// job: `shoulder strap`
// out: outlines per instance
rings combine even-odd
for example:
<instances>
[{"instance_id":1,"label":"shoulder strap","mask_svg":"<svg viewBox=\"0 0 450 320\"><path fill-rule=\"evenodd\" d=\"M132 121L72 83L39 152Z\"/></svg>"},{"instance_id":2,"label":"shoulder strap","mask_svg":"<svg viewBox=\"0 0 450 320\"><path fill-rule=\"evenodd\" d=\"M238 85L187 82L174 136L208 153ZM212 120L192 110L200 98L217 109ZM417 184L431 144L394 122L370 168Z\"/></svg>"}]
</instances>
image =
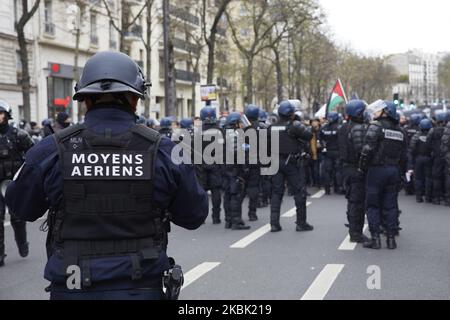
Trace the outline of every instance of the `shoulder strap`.
<instances>
[{"instance_id":1,"label":"shoulder strap","mask_svg":"<svg viewBox=\"0 0 450 320\"><path fill-rule=\"evenodd\" d=\"M154 130L141 125L135 125L131 127L131 131L136 134L150 141L151 142L156 143L161 139L161 135L156 131Z\"/></svg>"}]
</instances>

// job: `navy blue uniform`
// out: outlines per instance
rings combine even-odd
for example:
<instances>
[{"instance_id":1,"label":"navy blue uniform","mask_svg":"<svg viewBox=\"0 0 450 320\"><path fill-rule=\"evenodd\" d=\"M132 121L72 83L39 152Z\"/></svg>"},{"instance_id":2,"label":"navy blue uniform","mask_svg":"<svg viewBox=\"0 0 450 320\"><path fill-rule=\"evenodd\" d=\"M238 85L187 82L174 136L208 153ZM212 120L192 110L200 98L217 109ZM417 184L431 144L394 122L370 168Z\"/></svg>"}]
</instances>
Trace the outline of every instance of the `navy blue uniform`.
<instances>
[{"instance_id":1,"label":"navy blue uniform","mask_svg":"<svg viewBox=\"0 0 450 320\"><path fill-rule=\"evenodd\" d=\"M321 143L324 147L323 151L324 157L322 169L322 175L323 181L327 194L330 194L331 186L334 186L335 193L340 193L341 189L340 188L342 184L341 170L341 166L339 156L339 146L338 139L339 123L334 123L332 124L328 124L323 127L321 131L320 136Z\"/></svg>"},{"instance_id":2,"label":"navy blue uniform","mask_svg":"<svg viewBox=\"0 0 450 320\"><path fill-rule=\"evenodd\" d=\"M415 176L415 187L416 197L418 202L423 202L423 196L425 196L428 203L432 202L432 166L433 162L431 156L431 147L427 141L428 131L418 131L412 138L410 145L411 156L408 158L413 162L409 164L410 170L414 170Z\"/></svg>"},{"instance_id":3,"label":"navy blue uniform","mask_svg":"<svg viewBox=\"0 0 450 320\"><path fill-rule=\"evenodd\" d=\"M446 192L445 196L446 200L446 205L450 207L450 122L446 127L442 139L441 147L441 151L445 158L446 166L445 174L446 178Z\"/></svg>"},{"instance_id":4,"label":"navy blue uniform","mask_svg":"<svg viewBox=\"0 0 450 320\"><path fill-rule=\"evenodd\" d=\"M44 215L48 209L57 206L58 200L62 195L63 189L63 179L59 166L60 162L54 137L47 137L27 153L25 164L17 178L8 188L6 196L7 204L16 214L18 218L28 221L35 221ZM208 200L207 195L197 182L193 166L187 165L174 165L171 160L171 154L174 144L166 138L162 138L156 155L153 194L156 207L170 212L172 222L181 227L191 230L197 229L205 221L208 211ZM163 272L169 269L169 261L166 253L163 249L156 260L142 262L143 276L139 281L131 280L130 274L132 267L132 262L129 256L105 258L98 258L90 260L91 277L93 285L85 297L93 297L97 291L106 292L116 290L123 290L123 295L116 298L139 298L140 293L147 298L157 298L161 290L161 281ZM86 114L85 126L96 133L101 133L108 129L112 129L112 135L121 134L128 131L135 123L134 115L117 109L105 107L101 109L94 109ZM63 262L55 255L51 255L45 269L45 278L52 283L51 287L53 298L66 298L70 296L77 298L81 298L79 291L75 290L69 292L65 285L66 275L61 267ZM156 294L134 289L155 288Z\"/></svg>"},{"instance_id":5,"label":"navy blue uniform","mask_svg":"<svg viewBox=\"0 0 450 320\"><path fill-rule=\"evenodd\" d=\"M398 186L401 173L405 171L407 159L407 140L404 133L397 124L388 118L384 118L372 123L369 127L362 152L363 158L369 160L369 167L367 175L366 190L366 201L368 221L371 234L377 236L381 233L381 222L386 224L388 235L394 235L398 229Z\"/></svg>"}]
</instances>

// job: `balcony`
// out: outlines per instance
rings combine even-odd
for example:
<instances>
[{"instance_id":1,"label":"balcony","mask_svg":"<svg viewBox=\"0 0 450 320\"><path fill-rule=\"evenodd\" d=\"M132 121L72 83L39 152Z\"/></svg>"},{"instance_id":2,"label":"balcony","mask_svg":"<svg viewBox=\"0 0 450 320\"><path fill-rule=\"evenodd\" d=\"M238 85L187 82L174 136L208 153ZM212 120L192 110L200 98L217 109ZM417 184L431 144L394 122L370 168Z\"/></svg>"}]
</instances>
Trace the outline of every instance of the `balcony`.
<instances>
[{"instance_id":1,"label":"balcony","mask_svg":"<svg viewBox=\"0 0 450 320\"><path fill-rule=\"evenodd\" d=\"M170 5L169 10L170 14L182 20L190 23L194 25L199 26L200 24L200 19L196 16L188 12L186 8L178 8L172 5Z\"/></svg>"},{"instance_id":2,"label":"balcony","mask_svg":"<svg viewBox=\"0 0 450 320\"><path fill-rule=\"evenodd\" d=\"M138 25L134 25L131 29L130 31L124 32L124 40L127 41L137 41L141 39L143 32L143 30L142 26Z\"/></svg>"},{"instance_id":3,"label":"balcony","mask_svg":"<svg viewBox=\"0 0 450 320\"><path fill-rule=\"evenodd\" d=\"M44 25L44 33L48 35L54 36L55 34L55 24L50 22L45 22Z\"/></svg>"},{"instance_id":4,"label":"balcony","mask_svg":"<svg viewBox=\"0 0 450 320\"><path fill-rule=\"evenodd\" d=\"M175 76L176 80L190 82L192 82L194 79L196 83L200 82L200 74L188 71L182 70L175 70Z\"/></svg>"},{"instance_id":5,"label":"balcony","mask_svg":"<svg viewBox=\"0 0 450 320\"><path fill-rule=\"evenodd\" d=\"M224 78L218 78L216 79L217 83L217 86L224 88L228 88L228 83L226 79Z\"/></svg>"},{"instance_id":6,"label":"balcony","mask_svg":"<svg viewBox=\"0 0 450 320\"><path fill-rule=\"evenodd\" d=\"M195 52L198 50L198 46L189 42L185 41L181 39L176 38L174 39L173 40L173 44L175 48L190 52Z\"/></svg>"}]
</instances>

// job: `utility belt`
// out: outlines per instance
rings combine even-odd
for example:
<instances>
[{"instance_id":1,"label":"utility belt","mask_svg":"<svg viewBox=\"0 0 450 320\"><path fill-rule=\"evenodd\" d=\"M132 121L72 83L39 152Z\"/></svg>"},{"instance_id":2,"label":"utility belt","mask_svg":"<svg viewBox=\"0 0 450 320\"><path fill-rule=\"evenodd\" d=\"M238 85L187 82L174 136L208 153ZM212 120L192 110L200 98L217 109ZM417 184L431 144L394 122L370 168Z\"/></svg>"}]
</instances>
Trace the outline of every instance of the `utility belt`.
<instances>
[{"instance_id":1,"label":"utility belt","mask_svg":"<svg viewBox=\"0 0 450 320\"><path fill-rule=\"evenodd\" d=\"M92 286L92 281L90 263L93 258L129 256L132 264L132 269L131 280L136 281L143 279L143 269L141 265L141 261L155 261L158 259L163 247L161 243L156 242L152 237L145 239L114 240L108 241L72 241L68 240L57 244L54 251L55 255L63 261L62 267L65 274L69 266L76 266L80 267L82 278L82 288L88 288Z\"/></svg>"}]
</instances>

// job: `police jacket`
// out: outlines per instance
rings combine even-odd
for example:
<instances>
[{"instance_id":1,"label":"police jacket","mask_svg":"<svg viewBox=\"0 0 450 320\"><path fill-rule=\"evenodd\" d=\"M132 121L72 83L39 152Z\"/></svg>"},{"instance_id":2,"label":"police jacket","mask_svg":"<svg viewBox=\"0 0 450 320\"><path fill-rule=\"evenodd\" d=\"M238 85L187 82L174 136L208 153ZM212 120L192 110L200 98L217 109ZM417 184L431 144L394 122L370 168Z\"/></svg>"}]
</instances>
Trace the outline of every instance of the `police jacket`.
<instances>
[{"instance_id":1,"label":"police jacket","mask_svg":"<svg viewBox=\"0 0 450 320\"><path fill-rule=\"evenodd\" d=\"M400 128L398 124L387 118L382 118L373 122L369 126L364 142L364 146L362 152L368 159L371 166L381 166L385 165L400 166L402 170L406 170L407 160L407 142L405 132Z\"/></svg>"},{"instance_id":2,"label":"police jacket","mask_svg":"<svg viewBox=\"0 0 450 320\"><path fill-rule=\"evenodd\" d=\"M429 131L418 131L412 138L410 142L410 151L413 157L422 156L431 156L431 152L432 150L430 145L427 140Z\"/></svg>"},{"instance_id":3,"label":"police jacket","mask_svg":"<svg viewBox=\"0 0 450 320\"><path fill-rule=\"evenodd\" d=\"M278 131L279 135L279 153L281 156L298 155L302 155L302 153L306 152L309 146L308 143L312 139L313 135L301 122L295 121L287 120L280 118L277 123L271 126L271 139L275 138L273 137L273 131Z\"/></svg>"},{"instance_id":4,"label":"police jacket","mask_svg":"<svg viewBox=\"0 0 450 320\"><path fill-rule=\"evenodd\" d=\"M26 131L8 125L0 129L0 181L7 179L12 179L23 163L25 154L34 144L33 141Z\"/></svg>"},{"instance_id":5,"label":"police jacket","mask_svg":"<svg viewBox=\"0 0 450 320\"><path fill-rule=\"evenodd\" d=\"M442 138L441 147L441 151L445 158L448 170L450 170L450 122L446 127Z\"/></svg>"},{"instance_id":6,"label":"police jacket","mask_svg":"<svg viewBox=\"0 0 450 320\"><path fill-rule=\"evenodd\" d=\"M431 129L428 134L427 141L428 146L432 153L433 158L440 159L445 157L445 154L441 152L441 148L442 138L444 134L445 128L445 126L438 126Z\"/></svg>"},{"instance_id":7,"label":"police jacket","mask_svg":"<svg viewBox=\"0 0 450 320\"><path fill-rule=\"evenodd\" d=\"M364 145L364 141L367 130L367 125L363 122L349 121L341 127L338 134L339 146L339 152L340 158L345 165L357 166L359 162L361 153Z\"/></svg>"},{"instance_id":8,"label":"police jacket","mask_svg":"<svg viewBox=\"0 0 450 320\"><path fill-rule=\"evenodd\" d=\"M326 124L321 130L320 135L320 139L322 146L326 152L327 156L335 159L339 158L339 151L338 134L340 126L337 122L332 124Z\"/></svg>"},{"instance_id":9,"label":"police jacket","mask_svg":"<svg viewBox=\"0 0 450 320\"><path fill-rule=\"evenodd\" d=\"M416 133L420 131L418 126L412 125L408 125L404 126L404 131L405 131L407 135L407 139L408 147L409 148L410 143L413 137Z\"/></svg>"},{"instance_id":10,"label":"police jacket","mask_svg":"<svg viewBox=\"0 0 450 320\"><path fill-rule=\"evenodd\" d=\"M189 165L174 165L171 160L171 154L174 144L167 138L160 138L155 131L142 127L146 133L151 132L153 137L149 139L141 132L137 132L134 115L112 107L91 110L86 115L83 131L72 134L64 130L57 140L54 136L47 137L27 153L24 167L7 189L6 202L19 219L30 221L35 221L44 215L49 208L61 207L61 198L66 204L62 207L67 215L59 229L63 244L76 243L67 248L77 251L74 255L68 254L61 255L58 247L52 249L45 270L45 278L58 289L65 290L67 257L78 257L77 253L85 253L89 259L82 259L82 275L88 269L89 280L86 284L83 277L83 288L94 290L104 290L160 287L162 273L170 267L164 246L152 237L160 233L161 219L157 212L169 212L171 222L181 227L192 230L202 225L208 213L208 196L197 183L193 167ZM85 178L99 175L108 180L99 182L104 191L97 190L97 205L91 195L98 180ZM122 193L116 194L112 188L108 188L108 181L119 187ZM131 177L117 181L116 174ZM142 165L152 161L153 169ZM110 235L118 236L118 241L111 241ZM64 223L69 223L73 228L64 228ZM116 170L115 162L124 165ZM131 214L128 220L123 212ZM76 234L73 230L86 230ZM103 240L107 246L97 244ZM104 163L93 168L99 161ZM87 144L94 149L85 149ZM134 239L135 234L143 239ZM77 130L77 126L68 130ZM95 222L87 225L83 222ZM138 250L140 255L133 254Z\"/></svg>"}]
</instances>

